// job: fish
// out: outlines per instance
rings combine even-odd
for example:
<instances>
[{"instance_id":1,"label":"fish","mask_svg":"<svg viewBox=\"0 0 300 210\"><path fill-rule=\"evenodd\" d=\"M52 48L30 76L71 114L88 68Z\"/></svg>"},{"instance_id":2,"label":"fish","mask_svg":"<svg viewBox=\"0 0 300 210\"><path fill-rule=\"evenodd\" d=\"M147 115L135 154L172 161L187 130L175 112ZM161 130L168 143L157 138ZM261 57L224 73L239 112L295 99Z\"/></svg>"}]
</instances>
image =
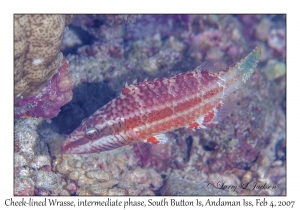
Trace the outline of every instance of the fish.
<instances>
[{"instance_id":1,"label":"fish","mask_svg":"<svg viewBox=\"0 0 300 210\"><path fill-rule=\"evenodd\" d=\"M108 103L98 110L88 118L82 121L80 126L71 133L62 144L61 149L63 154L84 154L107 151L135 143L142 145L154 144L166 144L169 140L167 132L183 127L193 130L198 129L204 129L217 123L222 116L222 110L225 106L226 101L226 97L237 90L249 79L258 63L261 52L261 47L257 46L254 50L238 62L233 64L228 67L219 67L218 63L209 61L205 62L194 69L168 78L161 78L150 81L144 80L139 83L135 80L132 84L124 86L119 96Z\"/></svg>"}]
</instances>

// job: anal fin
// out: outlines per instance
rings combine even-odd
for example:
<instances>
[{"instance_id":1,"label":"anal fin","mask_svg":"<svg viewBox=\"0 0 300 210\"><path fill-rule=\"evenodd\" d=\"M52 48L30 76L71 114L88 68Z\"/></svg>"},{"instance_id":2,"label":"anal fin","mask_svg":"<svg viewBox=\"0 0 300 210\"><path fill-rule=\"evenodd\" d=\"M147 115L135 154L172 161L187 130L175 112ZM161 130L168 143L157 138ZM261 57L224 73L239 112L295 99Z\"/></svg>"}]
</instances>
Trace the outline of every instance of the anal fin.
<instances>
[{"instance_id":1,"label":"anal fin","mask_svg":"<svg viewBox=\"0 0 300 210\"><path fill-rule=\"evenodd\" d=\"M145 142L140 142L136 143L137 146L140 154L141 154L142 157L146 157L148 155L152 144L156 145L157 144L166 144L168 141L169 140L166 134L164 133L163 133L153 136L150 137L145 140L143 141Z\"/></svg>"},{"instance_id":2,"label":"anal fin","mask_svg":"<svg viewBox=\"0 0 300 210\"><path fill-rule=\"evenodd\" d=\"M215 115L211 121L211 122L215 124L221 121L225 118L228 117L229 114L232 113L235 107L235 102L233 102L228 100L224 102L223 102L217 106L214 110Z\"/></svg>"},{"instance_id":3,"label":"anal fin","mask_svg":"<svg viewBox=\"0 0 300 210\"><path fill-rule=\"evenodd\" d=\"M144 141L147 143L156 144L164 144L168 142L168 138L166 134L164 133L162 133L148 138Z\"/></svg>"}]
</instances>

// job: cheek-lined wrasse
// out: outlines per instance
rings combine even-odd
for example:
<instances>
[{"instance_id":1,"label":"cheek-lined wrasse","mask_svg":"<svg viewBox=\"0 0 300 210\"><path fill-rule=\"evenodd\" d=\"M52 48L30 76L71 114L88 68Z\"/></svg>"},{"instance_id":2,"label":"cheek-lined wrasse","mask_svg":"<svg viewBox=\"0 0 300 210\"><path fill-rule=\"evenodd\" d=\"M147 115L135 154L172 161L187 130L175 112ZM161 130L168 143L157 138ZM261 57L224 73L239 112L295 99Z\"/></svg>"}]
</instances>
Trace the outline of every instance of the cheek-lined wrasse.
<instances>
[{"instance_id":1,"label":"cheek-lined wrasse","mask_svg":"<svg viewBox=\"0 0 300 210\"><path fill-rule=\"evenodd\" d=\"M182 127L186 127L192 130L212 125L220 119L226 96L235 91L251 76L258 62L261 50L259 45L253 51L240 61L225 69L218 67L217 63L205 62L194 70L167 78L157 79L150 81L145 80L137 84L136 81L129 85L125 85L119 97L116 98L98 110L87 119L83 121L79 127L69 135L61 147L64 154L78 154L91 153L110 150L134 143L165 144L168 140L166 132Z\"/></svg>"}]
</instances>

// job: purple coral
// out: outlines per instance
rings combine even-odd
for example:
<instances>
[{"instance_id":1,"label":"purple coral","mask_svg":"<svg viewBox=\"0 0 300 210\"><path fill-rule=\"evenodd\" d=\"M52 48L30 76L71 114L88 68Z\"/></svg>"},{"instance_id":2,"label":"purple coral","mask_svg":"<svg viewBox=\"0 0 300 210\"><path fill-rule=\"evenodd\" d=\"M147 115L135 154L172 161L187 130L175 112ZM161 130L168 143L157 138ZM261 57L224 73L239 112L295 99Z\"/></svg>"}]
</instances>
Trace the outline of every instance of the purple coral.
<instances>
[{"instance_id":1,"label":"purple coral","mask_svg":"<svg viewBox=\"0 0 300 210\"><path fill-rule=\"evenodd\" d=\"M68 65L66 59L63 58L56 74L52 78L52 79L48 81L43 89L35 96L27 98L24 98L18 101L15 105L15 115L14 113L15 118L34 117L42 117L48 119L55 117L60 112L60 107L72 100L72 90L74 86L76 78L71 74L67 71Z\"/></svg>"}]
</instances>

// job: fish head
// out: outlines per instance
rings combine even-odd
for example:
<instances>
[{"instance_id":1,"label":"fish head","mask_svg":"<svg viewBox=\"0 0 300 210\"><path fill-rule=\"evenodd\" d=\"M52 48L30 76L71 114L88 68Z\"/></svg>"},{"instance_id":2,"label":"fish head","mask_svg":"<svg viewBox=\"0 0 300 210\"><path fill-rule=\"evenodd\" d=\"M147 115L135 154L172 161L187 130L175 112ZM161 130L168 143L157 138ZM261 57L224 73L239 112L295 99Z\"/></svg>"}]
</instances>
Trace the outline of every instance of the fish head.
<instances>
[{"instance_id":1,"label":"fish head","mask_svg":"<svg viewBox=\"0 0 300 210\"><path fill-rule=\"evenodd\" d=\"M61 149L64 154L83 154L95 152L93 150L93 145L92 145L95 141L99 140L100 136L99 130L96 127L88 125L84 123L69 135L67 137L63 144L62 143Z\"/></svg>"}]
</instances>

